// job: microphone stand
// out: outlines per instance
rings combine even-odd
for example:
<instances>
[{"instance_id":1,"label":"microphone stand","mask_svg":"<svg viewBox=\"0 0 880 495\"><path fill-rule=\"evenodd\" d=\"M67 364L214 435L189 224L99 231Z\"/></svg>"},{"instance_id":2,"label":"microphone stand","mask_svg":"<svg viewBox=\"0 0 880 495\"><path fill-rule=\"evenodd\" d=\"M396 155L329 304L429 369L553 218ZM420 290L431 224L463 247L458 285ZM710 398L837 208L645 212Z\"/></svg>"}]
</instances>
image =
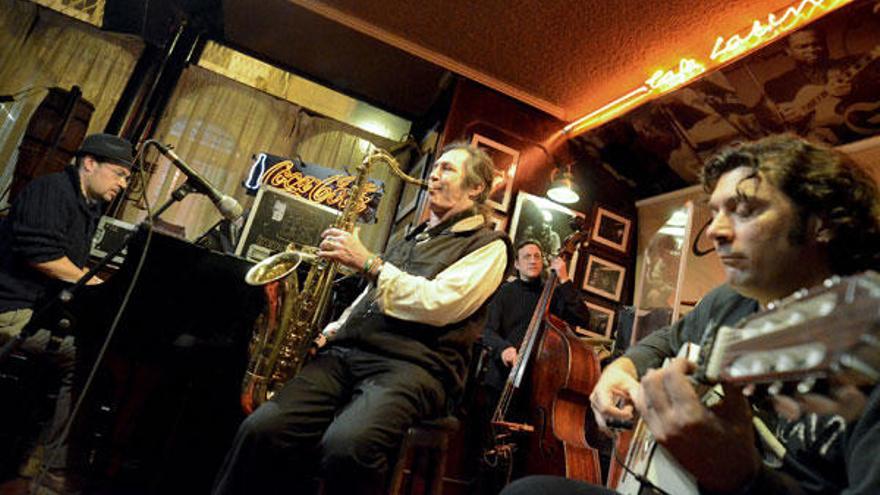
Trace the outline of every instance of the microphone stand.
<instances>
[{"instance_id":1,"label":"microphone stand","mask_svg":"<svg viewBox=\"0 0 880 495\"><path fill-rule=\"evenodd\" d=\"M181 201L188 194L196 190L187 181L172 192L171 196L161 207L140 223L135 231L128 234L118 246L103 257L71 286L60 290L55 296L44 301L42 305L34 311L30 319L17 336L3 345L0 349L0 365L30 337L34 335L43 326L43 320L72 300L75 293L84 286L117 255L127 248L137 232L144 228L151 229L154 221L158 219L160 215L176 202ZM67 317L61 317L53 326L66 331L70 330L72 323Z\"/></svg>"}]
</instances>

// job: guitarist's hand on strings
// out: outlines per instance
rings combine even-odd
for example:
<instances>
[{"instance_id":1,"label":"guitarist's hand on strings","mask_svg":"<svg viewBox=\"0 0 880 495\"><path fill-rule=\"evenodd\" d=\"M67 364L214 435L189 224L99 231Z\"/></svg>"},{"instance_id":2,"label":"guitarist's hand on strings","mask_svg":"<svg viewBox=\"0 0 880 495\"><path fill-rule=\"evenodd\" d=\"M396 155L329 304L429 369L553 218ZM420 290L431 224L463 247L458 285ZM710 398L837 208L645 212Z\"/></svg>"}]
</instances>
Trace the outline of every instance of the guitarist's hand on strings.
<instances>
[{"instance_id":1,"label":"guitarist's hand on strings","mask_svg":"<svg viewBox=\"0 0 880 495\"><path fill-rule=\"evenodd\" d=\"M609 428L607 420L630 421L634 420L633 397L640 389L635 366L629 358L623 357L616 360L606 367L596 384L590 396L591 405L598 426L607 433Z\"/></svg>"},{"instance_id":2,"label":"guitarist's hand on strings","mask_svg":"<svg viewBox=\"0 0 880 495\"><path fill-rule=\"evenodd\" d=\"M651 370L642 377L640 392L634 399L637 410L653 435L685 469L694 475L702 488L723 493L734 491L746 485L756 477L762 465L756 446L750 406L738 387L725 385L723 398L710 409L704 406L687 375L694 370L695 365L679 357L662 369Z\"/></svg>"},{"instance_id":3,"label":"guitarist's hand on strings","mask_svg":"<svg viewBox=\"0 0 880 495\"><path fill-rule=\"evenodd\" d=\"M804 119L809 114L806 112L799 106L792 103L780 103L778 106L779 111L785 121L791 123L797 123Z\"/></svg>"}]
</instances>

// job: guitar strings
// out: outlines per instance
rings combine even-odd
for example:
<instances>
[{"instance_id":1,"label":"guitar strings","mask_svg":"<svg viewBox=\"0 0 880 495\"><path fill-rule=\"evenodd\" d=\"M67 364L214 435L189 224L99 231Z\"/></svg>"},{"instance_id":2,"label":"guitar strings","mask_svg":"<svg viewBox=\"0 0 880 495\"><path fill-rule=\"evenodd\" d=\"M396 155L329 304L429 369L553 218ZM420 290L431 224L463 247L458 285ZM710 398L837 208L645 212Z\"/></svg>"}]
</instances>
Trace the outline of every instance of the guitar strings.
<instances>
[{"instance_id":1,"label":"guitar strings","mask_svg":"<svg viewBox=\"0 0 880 495\"><path fill-rule=\"evenodd\" d=\"M672 495L654 484L644 476L638 474L628 467L625 462L620 456L616 449L612 449L613 455L615 462L638 481L642 488L646 487L661 495ZM613 436L616 444L619 440L619 433L613 430Z\"/></svg>"}]
</instances>

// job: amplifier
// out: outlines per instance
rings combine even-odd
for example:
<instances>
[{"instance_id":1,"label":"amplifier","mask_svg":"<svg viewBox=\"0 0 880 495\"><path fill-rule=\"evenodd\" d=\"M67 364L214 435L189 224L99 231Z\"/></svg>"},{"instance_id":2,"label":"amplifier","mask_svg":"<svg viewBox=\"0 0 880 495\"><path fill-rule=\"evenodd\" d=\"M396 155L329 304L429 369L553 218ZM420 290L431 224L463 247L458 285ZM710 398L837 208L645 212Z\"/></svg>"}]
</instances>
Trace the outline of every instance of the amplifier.
<instances>
[{"instance_id":1,"label":"amplifier","mask_svg":"<svg viewBox=\"0 0 880 495\"><path fill-rule=\"evenodd\" d=\"M127 222L106 216L102 216L99 221L90 252L91 256L97 258L102 258L123 244L128 234L136 230L136 226ZM110 260L112 264L121 265L124 260L127 248Z\"/></svg>"},{"instance_id":2,"label":"amplifier","mask_svg":"<svg viewBox=\"0 0 880 495\"><path fill-rule=\"evenodd\" d=\"M256 262L285 249L290 242L300 246L308 246L317 247L321 240L321 233L327 228L334 224L340 213L335 209L319 204L270 186L263 185L259 190L236 249L235 254Z\"/></svg>"}]
</instances>

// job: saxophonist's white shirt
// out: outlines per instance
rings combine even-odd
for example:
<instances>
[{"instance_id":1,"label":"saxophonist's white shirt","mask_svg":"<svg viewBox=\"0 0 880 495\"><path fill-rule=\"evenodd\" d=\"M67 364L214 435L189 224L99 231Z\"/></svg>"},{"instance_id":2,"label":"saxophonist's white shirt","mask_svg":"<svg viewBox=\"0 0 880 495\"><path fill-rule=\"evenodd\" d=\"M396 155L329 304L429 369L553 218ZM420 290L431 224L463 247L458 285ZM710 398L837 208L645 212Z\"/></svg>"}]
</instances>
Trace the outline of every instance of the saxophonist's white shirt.
<instances>
[{"instance_id":1,"label":"saxophonist's white shirt","mask_svg":"<svg viewBox=\"0 0 880 495\"><path fill-rule=\"evenodd\" d=\"M507 252L505 242L498 239L468 254L440 273L432 280L407 273L389 263L384 263L377 282L376 302L383 313L393 317L409 321L416 321L435 326L442 326L462 320L472 314L497 290L504 276ZM347 308L337 320L328 324L322 332L331 338L346 320L352 310L368 292L369 287Z\"/></svg>"},{"instance_id":2,"label":"saxophonist's white shirt","mask_svg":"<svg viewBox=\"0 0 880 495\"><path fill-rule=\"evenodd\" d=\"M380 309L384 314L400 319L419 322L435 326L442 326L462 320L471 315L495 292L502 280L506 264L506 245L500 238L468 254L440 273L432 280L409 274L388 263L384 264L377 282L378 289L376 299Z\"/></svg>"}]
</instances>

